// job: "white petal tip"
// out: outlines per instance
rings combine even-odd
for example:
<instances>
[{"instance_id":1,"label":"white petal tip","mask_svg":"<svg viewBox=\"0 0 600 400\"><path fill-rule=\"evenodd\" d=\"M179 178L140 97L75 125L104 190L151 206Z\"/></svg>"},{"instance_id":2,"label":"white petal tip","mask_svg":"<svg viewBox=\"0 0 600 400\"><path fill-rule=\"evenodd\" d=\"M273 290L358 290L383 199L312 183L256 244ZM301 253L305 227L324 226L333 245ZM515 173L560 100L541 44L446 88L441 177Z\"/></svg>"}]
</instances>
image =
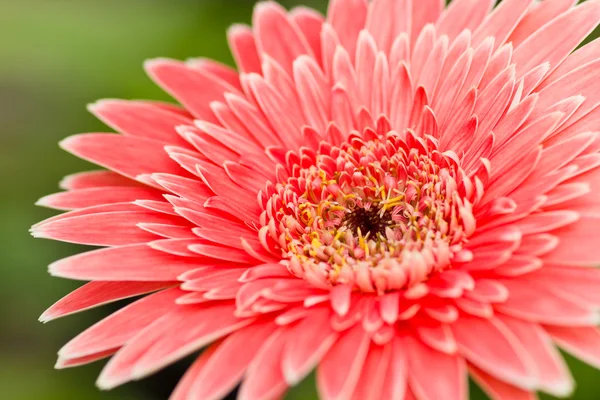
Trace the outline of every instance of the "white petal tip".
<instances>
[{"instance_id":1,"label":"white petal tip","mask_svg":"<svg viewBox=\"0 0 600 400\"><path fill-rule=\"evenodd\" d=\"M549 394L555 397L562 398L569 398L573 393L575 389L575 382L572 380L565 380L567 381L558 382L548 385L540 385L539 389L544 392Z\"/></svg>"}]
</instances>

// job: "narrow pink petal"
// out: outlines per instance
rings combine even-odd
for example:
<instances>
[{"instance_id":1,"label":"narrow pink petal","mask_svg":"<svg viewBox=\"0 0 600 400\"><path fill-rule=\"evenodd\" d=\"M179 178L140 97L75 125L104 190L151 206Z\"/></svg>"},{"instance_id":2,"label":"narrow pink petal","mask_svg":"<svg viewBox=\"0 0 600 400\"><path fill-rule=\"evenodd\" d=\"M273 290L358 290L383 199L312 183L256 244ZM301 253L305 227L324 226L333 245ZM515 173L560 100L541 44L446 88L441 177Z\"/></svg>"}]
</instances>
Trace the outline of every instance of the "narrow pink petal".
<instances>
[{"instance_id":1,"label":"narrow pink petal","mask_svg":"<svg viewBox=\"0 0 600 400\"><path fill-rule=\"evenodd\" d=\"M412 8L412 0L374 0L369 3L366 27L373 37L379 50L389 54L393 42L398 35L411 32Z\"/></svg>"},{"instance_id":2,"label":"narrow pink petal","mask_svg":"<svg viewBox=\"0 0 600 400\"><path fill-rule=\"evenodd\" d=\"M436 25L438 31L440 35L445 34L452 40L465 29L475 31L480 25L486 16L494 6L494 1L486 0L455 0L443 11Z\"/></svg>"},{"instance_id":3,"label":"narrow pink petal","mask_svg":"<svg viewBox=\"0 0 600 400\"><path fill-rule=\"evenodd\" d=\"M35 237L53 239L73 243L101 246L115 246L142 243L157 239L157 235L142 230L136 225L143 223L171 224L177 222L177 218L169 215L143 211L134 212L111 212L77 216L67 217L60 219L46 221L32 229L32 235ZM121 233L117 236L113 235L115 230Z\"/></svg>"},{"instance_id":4,"label":"narrow pink petal","mask_svg":"<svg viewBox=\"0 0 600 400\"><path fill-rule=\"evenodd\" d=\"M320 69L313 59L307 56L301 56L293 62L293 75L301 105L307 123L321 133L325 130L330 118L329 106L330 102L329 94L330 90L325 77Z\"/></svg>"},{"instance_id":5,"label":"narrow pink petal","mask_svg":"<svg viewBox=\"0 0 600 400\"><path fill-rule=\"evenodd\" d=\"M238 400L266 400L278 398L283 394L287 387L281 368L281 360L282 354L286 345L290 340L294 340L289 329L285 328L280 328L265 341L249 366L246 378L240 388L238 395Z\"/></svg>"},{"instance_id":6,"label":"narrow pink petal","mask_svg":"<svg viewBox=\"0 0 600 400\"><path fill-rule=\"evenodd\" d=\"M360 324L344 333L322 360L317 370L317 383L319 394L324 400L343 399L349 398L354 391L358 381L368 352L370 339Z\"/></svg>"},{"instance_id":7,"label":"narrow pink petal","mask_svg":"<svg viewBox=\"0 0 600 400\"><path fill-rule=\"evenodd\" d=\"M101 120L114 129L126 135L137 136L142 138L155 140L166 143L182 145L186 143L179 136L175 130L175 126L191 124L192 120L170 111L160 108L149 102L120 100L101 100L89 106L88 109Z\"/></svg>"},{"instance_id":8,"label":"narrow pink petal","mask_svg":"<svg viewBox=\"0 0 600 400\"><path fill-rule=\"evenodd\" d=\"M457 341L460 353L471 363L482 369L496 378L526 390L535 389L536 382L535 370L526 356L526 351L518 340L502 322L496 318L485 319L463 315L452 326L452 330ZM486 340L482 341L483 336Z\"/></svg>"},{"instance_id":9,"label":"narrow pink petal","mask_svg":"<svg viewBox=\"0 0 600 400\"><path fill-rule=\"evenodd\" d=\"M487 37L491 36L495 38L496 47L498 47L506 42L508 38L523 18L530 7L532 0L507 0L500 3L485 19L477 29L473 32L473 44L477 45Z\"/></svg>"},{"instance_id":10,"label":"narrow pink petal","mask_svg":"<svg viewBox=\"0 0 600 400\"><path fill-rule=\"evenodd\" d=\"M537 108L544 110L553 106L557 103L573 96L582 96L586 98L586 102L581 106L577 110L569 119L565 124L567 126L583 117L595 108L600 100L598 97L598 82L590 77L598 68L600 64L600 59L599 59L582 66L576 69L540 90Z\"/></svg>"},{"instance_id":11,"label":"narrow pink petal","mask_svg":"<svg viewBox=\"0 0 600 400\"><path fill-rule=\"evenodd\" d=\"M68 190L86 189L110 186L121 186L125 187L130 186L140 186L140 183L127 178L112 171L102 170L91 171L76 173L63 178L59 185L61 189Z\"/></svg>"},{"instance_id":12,"label":"narrow pink petal","mask_svg":"<svg viewBox=\"0 0 600 400\"><path fill-rule=\"evenodd\" d=\"M517 338L530 355L530 359L534 362L537 371L538 385L539 389L558 397L564 397L569 396L573 392L575 384L566 364L557 350L554 346L549 336L542 327L536 324L518 319L502 316L498 317Z\"/></svg>"},{"instance_id":13,"label":"narrow pink petal","mask_svg":"<svg viewBox=\"0 0 600 400\"><path fill-rule=\"evenodd\" d=\"M139 332L167 312L175 307L175 299L184 293L178 288L164 290L144 297L119 310L87 329L61 348L58 354L63 357L77 358L119 347L135 336Z\"/></svg>"},{"instance_id":14,"label":"narrow pink petal","mask_svg":"<svg viewBox=\"0 0 600 400\"><path fill-rule=\"evenodd\" d=\"M408 357L405 345L405 341L397 335L396 335L390 344L392 348L391 357L389 363L388 370L385 374L385 380L383 384L382 398L392 400L405 400L405 394L407 390L408 368Z\"/></svg>"},{"instance_id":15,"label":"narrow pink petal","mask_svg":"<svg viewBox=\"0 0 600 400\"><path fill-rule=\"evenodd\" d=\"M563 63L560 64L544 81L541 86L542 87L548 86L563 76L568 74L578 68L598 59L598 53L600 44L600 40L597 39L581 47L568 56ZM573 0L569 0L572 4Z\"/></svg>"},{"instance_id":16,"label":"narrow pink petal","mask_svg":"<svg viewBox=\"0 0 600 400\"><path fill-rule=\"evenodd\" d=\"M299 6L292 9L289 13L289 17L297 26L304 36L307 42L311 48L315 56L318 63L321 63L321 32L323 24L325 21L323 16L318 12L311 8Z\"/></svg>"},{"instance_id":17,"label":"narrow pink petal","mask_svg":"<svg viewBox=\"0 0 600 400\"><path fill-rule=\"evenodd\" d=\"M91 134L75 135L63 140L60 144L62 148L79 157L112 170L133 179L141 174L157 172L171 173L181 175L182 171L180 167L170 159L163 149L163 144L154 141L150 141L139 138L127 137L115 134L107 134L97 133Z\"/></svg>"},{"instance_id":18,"label":"narrow pink petal","mask_svg":"<svg viewBox=\"0 0 600 400\"><path fill-rule=\"evenodd\" d=\"M408 36L412 38L411 45L414 45L416 39L422 30L427 24L436 22L444 9L446 4L445 0L413 0L412 15L412 33Z\"/></svg>"},{"instance_id":19,"label":"narrow pink petal","mask_svg":"<svg viewBox=\"0 0 600 400\"><path fill-rule=\"evenodd\" d=\"M552 233L559 237L559 244L555 249L544 257L546 261L559 263L566 262L576 265L591 266L597 264L599 260L599 256L596 252L582 250L593 248L597 243L594 234L597 228L598 218L593 216L587 216L575 223L557 230Z\"/></svg>"},{"instance_id":20,"label":"narrow pink petal","mask_svg":"<svg viewBox=\"0 0 600 400\"><path fill-rule=\"evenodd\" d=\"M150 282L95 281L85 284L67 295L55 303L40 316L39 321L46 322L62 317L83 311L119 300L128 298L148 293L171 286L174 283L164 282Z\"/></svg>"},{"instance_id":21,"label":"narrow pink petal","mask_svg":"<svg viewBox=\"0 0 600 400\"><path fill-rule=\"evenodd\" d=\"M411 109L413 102L413 87L409 71L407 65L404 63L400 63L397 68L392 74L392 79L390 99L390 119L393 128L399 131L402 131L408 127Z\"/></svg>"},{"instance_id":22,"label":"narrow pink petal","mask_svg":"<svg viewBox=\"0 0 600 400\"><path fill-rule=\"evenodd\" d=\"M235 331L251 323L253 319L240 319L234 316L235 306L229 302L219 302L214 305L198 306L194 305L184 306L178 306L163 323L151 333L155 340L142 357L137 360L133 369L131 377L139 379L161 369L219 338ZM174 331L179 333L175 336L171 335Z\"/></svg>"},{"instance_id":23,"label":"narrow pink petal","mask_svg":"<svg viewBox=\"0 0 600 400\"><path fill-rule=\"evenodd\" d=\"M384 384L389 367L390 361L392 357L392 343L382 346L372 343L368 353L366 357L362 371L352 398L357 400L370 399L381 399L383 394Z\"/></svg>"},{"instance_id":24,"label":"narrow pink petal","mask_svg":"<svg viewBox=\"0 0 600 400\"><path fill-rule=\"evenodd\" d=\"M228 83L232 86L241 91L242 89L239 77L239 73L234 69L224 64L207 58L195 58L186 60L186 64L207 74L212 75Z\"/></svg>"},{"instance_id":25,"label":"narrow pink petal","mask_svg":"<svg viewBox=\"0 0 600 400\"><path fill-rule=\"evenodd\" d=\"M563 293L533 282L513 279L498 279L509 290L510 295L505 303L494 305L496 309L505 314L518 318L541 323L562 326L588 326L597 324L599 319L597 313L589 307L589 303L576 299Z\"/></svg>"},{"instance_id":26,"label":"narrow pink petal","mask_svg":"<svg viewBox=\"0 0 600 400\"><path fill-rule=\"evenodd\" d=\"M355 52L357 39L360 31L365 27L367 15L367 0L330 0L328 7L327 17L328 21L336 32L342 45L348 52L353 60Z\"/></svg>"},{"instance_id":27,"label":"narrow pink petal","mask_svg":"<svg viewBox=\"0 0 600 400\"><path fill-rule=\"evenodd\" d=\"M61 357L59 356L55 366L56 369L62 369L76 367L94 362L105 358L115 354L118 348L114 348L85 356L72 358Z\"/></svg>"},{"instance_id":28,"label":"narrow pink petal","mask_svg":"<svg viewBox=\"0 0 600 400\"><path fill-rule=\"evenodd\" d=\"M241 379L248 366L252 361L261 347L269 338L276 328L272 322L265 322L251 325L236 332L227 337L214 351L202 367L197 370L194 380L190 385L187 398L209 399L225 397Z\"/></svg>"},{"instance_id":29,"label":"narrow pink petal","mask_svg":"<svg viewBox=\"0 0 600 400\"><path fill-rule=\"evenodd\" d=\"M496 136L496 146L501 147L507 140L511 138L514 133L519 131L519 129L525 122L534 109L538 99L538 95L532 95L527 97L516 106L507 112L496 125L494 129L494 132Z\"/></svg>"},{"instance_id":30,"label":"narrow pink petal","mask_svg":"<svg viewBox=\"0 0 600 400\"><path fill-rule=\"evenodd\" d=\"M549 333L557 344L566 351L585 362L597 368L600 368L600 332L597 327L570 327L544 326L545 330Z\"/></svg>"},{"instance_id":31,"label":"narrow pink petal","mask_svg":"<svg viewBox=\"0 0 600 400\"><path fill-rule=\"evenodd\" d=\"M331 305L333 309L338 315L343 316L347 314L350 308L352 292L352 285L336 285L331 290L330 297Z\"/></svg>"},{"instance_id":32,"label":"narrow pink petal","mask_svg":"<svg viewBox=\"0 0 600 400\"><path fill-rule=\"evenodd\" d=\"M210 107L210 102L217 100L222 100L224 92L230 92L234 93L239 92L227 82L213 75L191 67L181 62L168 59L155 59L146 61L145 68L150 77L166 91L179 101L183 105L197 118L211 122L216 122L216 118Z\"/></svg>"},{"instance_id":33,"label":"narrow pink petal","mask_svg":"<svg viewBox=\"0 0 600 400\"><path fill-rule=\"evenodd\" d=\"M71 279L113 281L174 281L182 273L191 269L206 265L207 261L197 260L181 257L155 250L144 244L133 245L96 250L83 253L63 259L54 263L49 266L50 274ZM208 262L214 264L213 260Z\"/></svg>"},{"instance_id":34,"label":"narrow pink petal","mask_svg":"<svg viewBox=\"0 0 600 400\"><path fill-rule=\"evenodd\" d=\"M596 26L600 17L600 2L593 0L584 3L558 16L527 38L515 49L513 61L519 70L517 74L520 78L533 68L544 62L550 62L552 71L575 49ZM567 30L570 34L556 46L548 46L558 35Z\"/></svg>"},{"instance_id":35,"label":"narrow pink petal","mask_svg":"<svg viewBox=\"0 0 600 400\"><path fill-rule=\"evenodd\" d=\"M293 62L299 55L306 54L315 57L304 36L299 29L296 24L289 19L284 8L274 2L267 1L256 4L253 15L253 25L256 37L256 41L259 54L263 53L269 56L275 60L291 75Z\"/></svg>"},{"instance_id":36,"label":"narrow pink petal","mask_svg":"<svg viewBox=\"0 0 600 400\"><path fill-rule=\"evenodd\" d=\"M417 82L419 79L425 67L427 60L435 45L436 37L436 28L432 25L426 25L416 40L414 47L411 54L410 65L411 69L410 71L413 82Z\"/></svg>"},{"instance_id":37,"label":"narrow pink petal","mask_svg":"<svg viewBox=\"0 0 600 400\"><path fill-rule=\"evenodd\" d=\"M235 24L228 29L227 34L228 42L237 65L240 70L245 73L250 73L252 72L261 73L261 62L259 57L255 39L251 28L245 25Z\"/></svg>"},{"instance_id":38,"label":"narrow pink petal","mask_svg":"<svg viewBox=\"0 0 600 400\"><path fill-rule=\"evenodd\" d=\"M216 350L219 344L215 343L203 351L194 362L187 370L183 377L179 381L172 394L170 395L169 400L187 400L192 386L196 381L198 374L204 370L205 366Z\"/></svg>"},{"instance_id":39,"label":"narrow pink petal","mask_svg":"<svg viewBox=\"0 0 600 400\"><path fill-rule=\"evenodd\" d=\"M536 400L537 398L536 393L529 390L523 390L497 379L491 375L478 368L473 365L469 365L468 369L474 379L493 400Z\"/></svg>"},{"instance_id":40,"label":"narrow pink petal","mask_svg":"<svg viewBox=\"0 0 600 400\"><path fill-rule=\"evenodd\" d=\"M473 50L467 50L461 55L447 75L442 74L441 79L432 100L432 108L436 111L436 115L441 125L446 128L447 122L451 124L457 114L454 114L453 118L448 118L452 109L456 102L460 101L457 95L462 87L469 71L473 60ZM471 116L472 107L461 120L463 121ZM464 98L470 98L469 94ZM458 108L459 113L462 109Z\"/></svg>"},{"instance_id":41,"label":"narrow pink petal","mask_svg":"<svg viewBox=\"0 0 600 400\"><path fill-rule=\"evenodd\" d=\"M254 258L247 254L244 250L208 244L195 244L188 246L189 250L201 256L234 263L251 263L256 262Z\"/></svg>"},{"instance_id":42,"label":"narrow pink petal","mask_svg":"<svg viewBox=\"0 0 600 400\"><path fill-rule=\"evenodd\" d=\"M298 142L301 132L301 128L304 124L304 119L299 110L290 110L277 90L260 76L253 74L248 77L250 87L260 107L276 132L278 132L281 140L288 148L294 148L298 147Z\"/></svg>"},{"instance_id":43,"label":"narrow pink petal","mask_svg":"<svg viewBox=\"0 0 600 400\"><path fill-rule=\"evenodd\" d=\"M313 310L297 325L293 329L292 334L294 338L292 342L285 348L282 358L282 370L288 384L294 385L300 382L321 360L338 338L339 333L332 329L329 323L330 317L329 309L325 309Z\"/></svg>"},{"instance_id":44,"label":"narrow pink petal","mask_svg":"<svg viewBox=\"0 0 600 400\"><path fill-rule=\"evenodd\" d=\"M448 355L435 350L413 338L407 338L405 344L408 355L408 375L410 387L419 400L435 400L445 398L462 399L467 397L467 378L465 362L462 358L456 355ZM435 384L431 384L431 376L435 376L436 380Z\"/></svg>"},{"instance_id":45,"label":"narrow pink petal","mask_svg":"<svg viewBox=\"0 0 600 400\"><path fill-rule=\"evenodd\" d=\"M543 4L541 3L537 3L531 6L528 12L518 25L510 36L509 40L516 46L520 45L524 41L530 36L547 23L555 18L565 12L575 4L578 0L544 0Z\"/></svg>"},{"instance_id":46,"label":"narrow pink petal","mask_svg":"<svg viewBox=\"0 0 600 400\"><path fill-rule=\"evenodd\" d=\"M158 191L151 188L137 187L107 186L82 189L78 189L54 194L46 196L37 201L36 205L62 210L69 210L78 209L107 204L127 202L132 202L138 200L162 200L162 194Z\"/></svg>"}]
</instances>

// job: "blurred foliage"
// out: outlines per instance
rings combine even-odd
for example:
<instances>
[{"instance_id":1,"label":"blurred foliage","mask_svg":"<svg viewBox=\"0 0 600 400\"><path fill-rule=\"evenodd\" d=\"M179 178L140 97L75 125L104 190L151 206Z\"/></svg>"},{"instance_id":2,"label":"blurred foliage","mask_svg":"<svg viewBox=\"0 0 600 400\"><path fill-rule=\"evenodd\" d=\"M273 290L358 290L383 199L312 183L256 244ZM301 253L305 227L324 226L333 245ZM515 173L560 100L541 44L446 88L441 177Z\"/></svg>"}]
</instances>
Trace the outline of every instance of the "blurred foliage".
<instances>
[{"instance_id":1,"label":"blurred foliage","mask_svg":"<svg viewBox=\"0 0 600 400\"><path fill-rule=\"evenodd\" d=\"M94 167L61 151L57 145L59 140L71 134L107 130L104 126L85 111L84 105L105 97L168 99L142 72L142 60L159 56L183 59L200 56L213 58L231 64L225 36L226 27L235 22L249 22L253 0L104 0L25 0L0 3L0 117L1 125L0 168L3 195L0 200L0 246L2 253L2 328L0 332L0 378L1 398L11 400L116 399L165 399L191 360L185 360L152 378L108 392L100 392L92 384L103 363L58 372L52 369L56 352L68 339L115 308L105 307L42 326L37 319L47 306L80 284L49 277L44 267L55 260L83 250L77 246L32 239L26 230L34 223L52 215L52 211L33 207L33 203L44 195L58 191L57 183L62 176ZM568 357L580 387L573 399L597 399L600 390L599 373ZM288 398L296 400L315 398L314 380L310 378L289 394ZM282 1L288 7L301 3L325 11L326 0ZM479 389L472 387L473 399L485 398Z\"/></svg>"}]
</instances>

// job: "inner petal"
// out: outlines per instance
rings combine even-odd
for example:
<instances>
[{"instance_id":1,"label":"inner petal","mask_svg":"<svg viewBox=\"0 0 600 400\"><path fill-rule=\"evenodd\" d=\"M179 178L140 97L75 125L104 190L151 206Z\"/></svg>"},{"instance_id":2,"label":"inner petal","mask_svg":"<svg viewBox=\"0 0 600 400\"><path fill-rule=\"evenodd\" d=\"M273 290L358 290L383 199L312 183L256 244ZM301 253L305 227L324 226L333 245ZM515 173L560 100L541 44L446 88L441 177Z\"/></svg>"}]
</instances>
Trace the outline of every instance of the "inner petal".
<instances>
[{"instance_id":1,"label":"inner petal","mask_svg":"<svg viewBox=\"0 0 600 400\"><path fill-rule=\"evenodd\" d=\"M429 278L432 274L451 267L451 261L476 226L469 201L460 195L458 179L464 175L454 159L439 152L436 140L430 137L418 138L408 131L404 134L392 132L365 140L356 136L338 147L323 147L319 153L302 158L292 169L291 176L286 181L277 183L264 213L262 234L270 236L278 245L283 261L295 275L322 285L350 284L365 292L383 292L408 288Z\"/></svg>"}]
</instances>

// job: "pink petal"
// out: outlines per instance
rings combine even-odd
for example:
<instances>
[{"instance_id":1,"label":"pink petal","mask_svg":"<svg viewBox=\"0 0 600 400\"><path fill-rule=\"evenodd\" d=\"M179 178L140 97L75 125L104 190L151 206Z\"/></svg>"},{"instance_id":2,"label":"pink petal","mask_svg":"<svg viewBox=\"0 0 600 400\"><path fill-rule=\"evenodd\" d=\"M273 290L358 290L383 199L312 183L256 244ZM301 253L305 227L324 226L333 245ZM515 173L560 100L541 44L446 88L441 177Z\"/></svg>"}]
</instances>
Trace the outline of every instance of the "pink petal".
<instances>
[{"instance_id":1,"label":"pink petal","mask_svg":"<svg viewBox=\"0 0 600 400\"><path fill-rule=\"evenodd\" d=\"M157 239L158 236L140 229L137 225L141 223L148 223L169 224L176 223L177 219L169 215L143 211L135 212L111 212L67 217L60 219L46 221L32 229L33 237L45 238L75 243L99 246L115 246L142 243ZM113 234L115 230L119 230L119 236Z\"/></svg>"},{"instance_id":2,"label":"pink petal","mask_svg":"<svg viewBox=\"0 0 600 400\"><path fill-rule=\"evenodd\" d=\"M546 331L550 334L556 343L562 348L576 357L596 368L600 368L600 331L595 327L569 327L545 326Z\"/></svg>"},{"instance_id":3,"label":"pink petal","mask_svg":"<svg viewBox=\"0 0 600 400\"><path fill-rule=\"evenodd\" d=\"M256 4L253 15L253 25L256 37L256 41L259 54L263 53L269 56L275 60L291 75L293 61L299 56L303 54L314 56L312 50L299 29L288 17L285 10L281 6L274 2L264 2Z\"/></svg>"},{"instance_id":4,"label":"pink petal","mask_svg":"<svg viewBox=\"0 0 600 400\"><path fill-rule=\"evenodd\" d=\"M246 378L240 388L238 395L238 400L268 400L280 397L287 388L287 386L281 368L281 358L287 341L294 340L290 336L290 331L286 328L280 328L265 341L251 363L246 374Z\"/></svg>"},{"instance_id":5,"label":"pink petal","mask_svg":"<svg viewBox=\"0 0 600 400\"><path fill-rule=\"evenodd\" d=\"M484 390L488 394L495 400L536 400L537 396L534 392L527 390L523 390L499 380L480 369L472 365L469 365L469 371L475 380Z\"/></svg>"},{"instance_id":6,"label":"pink petal","mask_svg":"<svg viewBox=\"0 0 600 400\"><path fill-rule=\"evenodd\" d=\"M354 391L360 376L368 352L370 339L360 324L344 333L322 360L317 370L317 385L320 396L325 400L342 399L349 398Z\"/></svg>"},{"instance_id":7,"label":"pink petal","mask_svg":"<svg viewBox=\"0 0 600 400\"><path fill-rule=\"evenodd\" d=\"M409 358L408 365L408 371L409 385L419 400L435 400L444 398L459 399L467 398L467 377L465 363L461 357L455 355L451 356L437 351L421 343L420 341L413 338L407 338L405 343ZM436 380L435 384L431 384L431 376L435 376Z\"/></svg>"},{"instance_id":8,"label":"pink petal","mask_svg":"<svg viewBox=\"0 0 600 400\"><path fill-rule=\"evenodd\" d=\"M115 134L107 134L97 133L91 134L75 135L63 140L60 144L62 148L79 157L112 170L133 179L142 174L158 172L172 173L178 175L182 174L181 168L171 160L163 149L163 144L154 141L150 141L139 138L127 137Z\"/></svg>"},{"instance_id":9,"label":"pink petal","mask_svg":"<svg viewBox=\"0 0 600 400\"><path fill-rule=\"evenodd\" d=\"M532 0L508 0L501 3L490 13L476 30L473 35L473 44L477 45L487 37L491 36L495 38L496 46L504 44L513 31L518 25L530 7Z\"/></svg>"},{"instance_id":10,"label":"pink petal","mask_svg":"<svg viewBox=\"0 0 600 400\"><path fill-rule=\"evenodd\" d=\"M308 7L299 6L294 8L290 11L289 16L294 23L295 23L306 39L307 42L311 48L316 58L317 62L321 63L321 32L324 21L324 17L318 12Z\"/></svg>"},{"instance_id":11,"label":"pink petal","mask_svg":"<svg viewBox=\"0 0 600 400\"><path fill-rule=\"evenodd\" d=\"M42 322L47 322L62 317L83 311L116 301L148 293L171 286L173 283L165 282L121 282L93 281L78 288L55 303L42 314L39 319Z\"/></svg>"},{"instance_id":12,"label":"pink petal","mask_svg":"<svg viewBox=\"0 0 600 400\"><path fill-rule=\"evenodd\" d=\"M384 346L377 345L373 343L370 348L364 363L362 371L352 398L357 400L370 399L381 399L383 394L384 384L392 355L392 344L390 343Z\"/></svg>"},{"instance_id":13,"label":"pink petal","mask_svg":"<svg viewBox=\"0 0 600 400\"><path fill-rule=\"evenodd\" d=\"M214 305L198 306L194 305L184 306L179 306L165 319L158 320L160 327L153 324L155 328L150 334L155 340L142 357L137 360L133 369L131 377L138 379L157 371L219 338L237 330L251 323L253 319L240 319L234 316L235 306L229 302L220 302ZM175 336L169 333L174 331L179 333Z\"/></svg>"},{"instance_id":14,"label":"pink petal","mask_svg":"<svg viewBox=\"0 0 600 400\"><path fill-rule=\"evenodd\" d=\"M77 189L66 192L62 192L46 196L37 201L36 205L62 210L70 210L91 207L99 205L126 202L132 202L138 200L159 200L163 198L160 192L150 188L138 187L105 186L83 189Z\"/></svg>"},{"instance_id":15,"label":"pink petal","mask_svg":"<svg viewBox=\"0 0 600 400\"><path fill-rule=\"evenodd\" d=\"M68 190L86 189L109 186L139 186L140 184L133 180L127 178L112 171L102 170L90 171L77 173L67 176L61 181L59 185L61 189Z\"/></svg>"},{"instance_id":16,"label":"pink petal","mask_svg":"<svg viewBox=\"0 0 600 400\"><path fill-rule=\"evenodd\" d=\"M523 41L515 50L513 61L519 70L517 76L521 77L533 68L544 62L550 62L552 72L595 27L600 17L600 2L594 1L588 1L555 18ZM556 46L548 46L548 43L552 43L556 37L567 30L570 34Z\"/></svg>"},{"instance_id":17,"label":"pink petal","mask_svg":"<svg viewBox=\"0 0 600 400\"><path fill-rule=\"evenodd\" d=\"M537 3L530 7L528 12L518 25L511 35L509 39L516 47L548 22L565 12L577 2L577 0L545 0L543 4Z\"/></svg>"},{"instance_id":18,"label":"pink petal","mask_svg":"<svg viewBox=\"0 0 600 400\"><path fill-rule=\"evenodd\" d=\"M228 41L238 68L243 72L248 73L255 72L260 73L261 69L261 64L254 36L251 28L245 25L235 24L228 29L227 34Z\"/></svg>"},{"instance_id":19,"label":"pink petal","mask_svg":"<svg viewBox=\"0 0 600 400\"><path fill-rule=\"evenodd\" d=\"M526 356L526 351L518 340L502 322L496 318L485 319L463 315L451 326L461 354L469 361L496 378L526 390L534 389L536 384L535 370ZM483 336L486 340L482 341Z\"/></svg>"},{"instance_id":20,"label":"pink petal","mask_svg":"<svg viewBox=\"0 0 600 400\"><path fill-rule=\"evenodd\" d=\"M301 381L319 362L328 351L338 338L338 333L332 330L329 323L330 317L329 309L311 310L306 317L297 325L293 329L291 335L295 338L284 350L282 358L282 370L288 384L295 385Z\"/></svg>"},{"instance_id":21,"label":"pink petal","mask_svg":"<svg viewBox=\"0 0 600 400\"><path fill-rule=\"evenodd\" d=\"M475 31L480 25L486 16L494 6L494 2L489 0L454 0L442 13L436 25L438 31L440 35L447 34L452 41L463 29Z\"/></svg>"},{"instance_id":22,"label":"pink petal","mask_svg":"<svg viewBox=\"0 0 600 400\"><path fill-rule=\"evenodd\" d=\"M68 358L78 358L119 347L135 336L139 332L163 315L175 307L175 299L183 293L179 288L164 290L144 297L121 309L102 320L81 333L60 349L59 355Z\"/></svg>"},{"instance_id":23,"label":"pink petal","mask_svg":"<svg viewBox=\"0 0 600 400\"><path fill-rule=\"evenodd\" d=\"M551 339L541 326L525 321L509 317L499 316L499 318L506 326L518 339L527 351L536 368L539 388L544 391L558 397L565 397L570 395L574 389L574 381L570 374L567 366L562 357L552 343Z\"/></svg>"},{"instance_id":24,"label":"pink petal","mask_svg":"<svg viewBox=\"0 0 600 400\"><path fill-rule=\"evenodd\" d=\"M88 109L95 115L109 126L125 135L136 136L146 139L150 139L171 144L185 145L185 141L181 139L174 128L179 125L187 125L191 123L191 119L186 118L181 115L156 106L152 103L139 101L113 100L101 100L89 106Z\"/></svg>"},{"instance_id":25,"label":"pink petal","mask_svg":"<svg viewBox=\"0 0 600 400\"><path fill-rule=\"evenodd\" d=\"M187 400L191 387L196 381L198 374L202 372L205 366L218 347L218 342L205 349L196 360L187 370L183 377L179 381L173 392L169 398L169 400Z\"/></svg>"},{"instance_id":26,"label":"pink petal","mask_svg":"<svg viewBox=\"0 0 600 400\"><path fill-rule=\"evenodd\" d=\"M372 0L369 5L366 24L366 28L371 34L377 44L378 49L388 54L393 42L396 37L402 33L411 33L412 5L412 0Z\"/></svg>"},{"instance_id":27,"label":"pink petal","mask_svg":"<svg viewBox=\"0 0 600 400\"><path fill-rule=\"evenodd\" d=\"M173 255L152 249L144 244L126 246L96 250L83 253L60 260L50 265L49 270L52 275L75 279L113 281L119 280L130 281L174 281L182 273L191 269L206 265L206 262Z\"/></svg>"},{"instance_id":28,"label":"pink petal","mask_svg":"<svg viewBox=\"0 0 600 400\"><path fill-rule=\"evenodd\" d=\"M210 102L217 100L222 100L225 92L237 93L238 92L235 88L225 81L215 76L189 66L184 63L178 61L167 59L155 59L146 61L145 68L150 77L166 91L179 101L183 105L197 118L211 122L217 122L214 114L210 108Z\"/></svg>"},{"instance_id":29,"label":"pink petal","mask_svg":"<svg viewBox=\"0 0 600 400\"><path fill-rule=\"evenodd\" d=\"M272 322L253 324L230 335L216 348L202 367L198 369L188 392L188 398L209 399L225 397L241 379L248 366L255 357L262 346L274 332L275 326Z\"/></svg>"},{"instance_id":30,"label":"pink petal","mask_svg":"<svg viewBox=\"0 0 600 400\"><path fill-rule=\"evenodd\" d=\"M392 400L405 400L405 394L407 390L408 364L408 358L404 340L403 340L397 334L388 346L392 346L391 358L389 362L388 370L385 374L385 380L383 384L382 398Z\"/></svg>"},{"instance_id":31,"label":"pink petal","mask_svg":"<svg viewBox=\"0 0 600 400\"><path fill-rule=\"evenodd\" d=\"M495 308L505 314L534 322L564 326L587 326L597 324L599 315L584 302L579 301L563 294L541 285L532 285L532 282L514 279L510 280L498 280L506 286L510 293L508 300L501 304L497 304Z\"/></svg>"},{"instance_id":32,"label":"pink petal","mask_svg":"<svg viewBox=\"0 0 600 400\"><path fill-rule=\"evenodd\" d=\"M367 0L330 0L328 8L327 17L328 21L336 32L342 45L353 58L355 53L356 43L359 33L365 26L367 15Z\"/></svg>"}]
</instances>

